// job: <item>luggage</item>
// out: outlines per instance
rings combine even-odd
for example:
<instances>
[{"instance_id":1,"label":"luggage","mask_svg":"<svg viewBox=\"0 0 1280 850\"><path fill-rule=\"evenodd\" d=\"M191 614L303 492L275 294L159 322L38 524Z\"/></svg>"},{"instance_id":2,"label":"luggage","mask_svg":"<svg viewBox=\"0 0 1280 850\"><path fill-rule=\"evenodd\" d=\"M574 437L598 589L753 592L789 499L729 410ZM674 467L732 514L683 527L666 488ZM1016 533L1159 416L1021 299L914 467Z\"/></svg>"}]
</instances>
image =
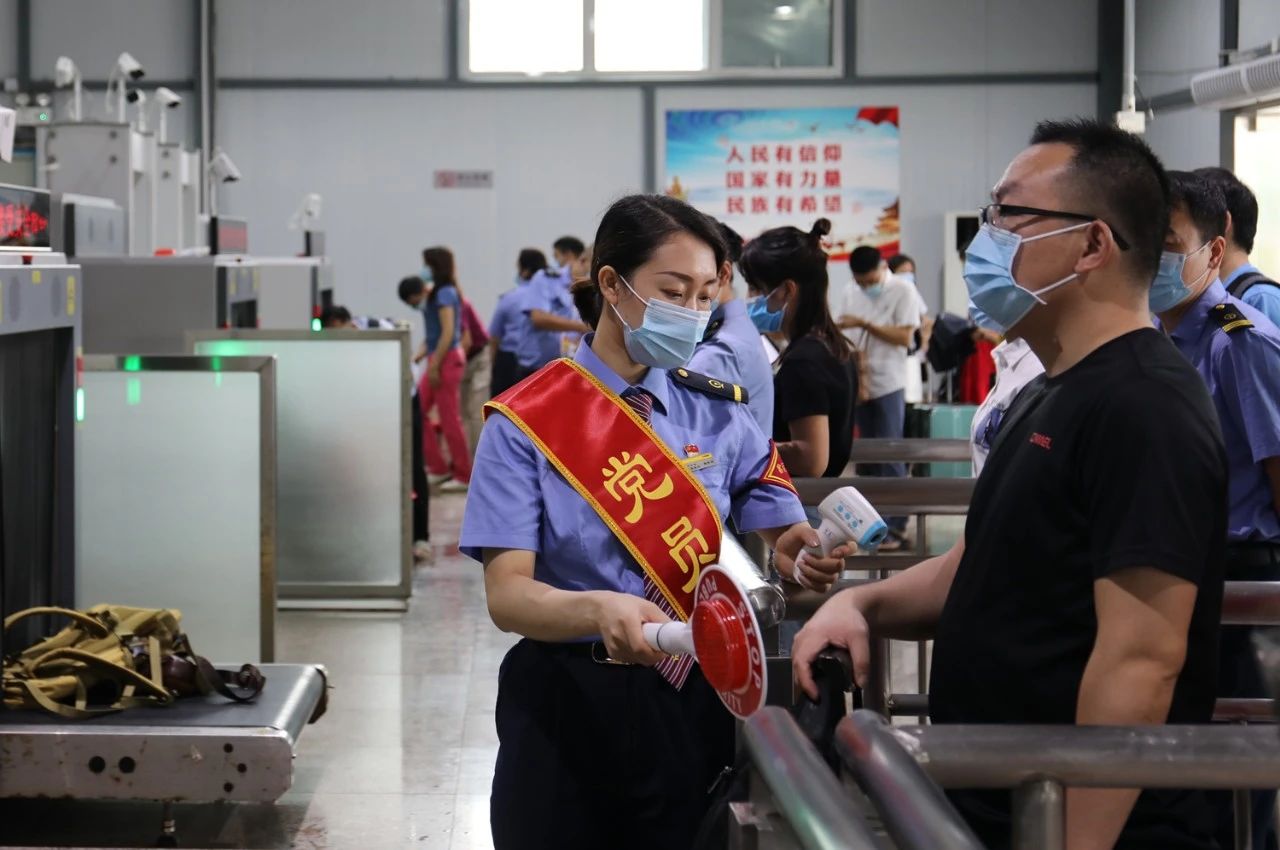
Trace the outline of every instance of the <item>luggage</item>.
<instances>
[{"instance_id":1,"label":"luggage","mask_svg":"<svg viewBox=\"0 0 1280 850\"><path fill-rule=\"evenodd\" d=\"M72 622L57 633L3 659L3 695L6 709L39 709L69 719L83 719L138 706L169 706L179 697L217 693L235 702L251 702L265 687L265 679L255 666L245 663L238 672L217 670L208 661L194 653L186 635L180 631L180 612L169 609L145 609L101 604L84 611L47 607L25 609L6 618L2 627L7 632L18 622L31 617L46 615L66 617Z\"/></svg>"}]
</instances>

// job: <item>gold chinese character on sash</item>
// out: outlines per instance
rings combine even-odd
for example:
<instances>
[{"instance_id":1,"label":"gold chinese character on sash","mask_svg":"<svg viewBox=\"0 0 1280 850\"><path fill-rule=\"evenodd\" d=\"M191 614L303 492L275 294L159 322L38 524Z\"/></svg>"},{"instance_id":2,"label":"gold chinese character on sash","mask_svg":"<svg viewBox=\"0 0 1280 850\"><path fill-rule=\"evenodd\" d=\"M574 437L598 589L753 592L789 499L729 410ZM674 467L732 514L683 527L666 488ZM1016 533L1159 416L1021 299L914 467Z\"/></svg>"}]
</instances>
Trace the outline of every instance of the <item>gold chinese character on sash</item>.
<instances>
[{"instance_id":1,"label":"gold chinese character on sash","mask_svg":"<svg viewBox=\"0 0 1280 850\"><path fill-rule=\"evenodd\" d=\"M642 517L646 500L654 501L666 498L674 491L674 485L669 476L664 473L661 481L650 489L648 479L653 473L652 467L642 455L625 452L609 459L610 468L603 469L605 490L616 500L622 502L626 496L634 499L633 507L625 518L627 523L634 523Z\"/></svg>"},{"instance_id":2,"label":"gold chinese character on sash","mask_svg":"<svg viewBox=\"0 0 1280 850\"><path fill-rule=\"evenodd\" d=\"M686 517L682 517L661 535L663 542L670 547L670 554L683 573L690 575L690 579L683 587L684 592L692 592L697 584L701 568L715 560L715 555L710 553L707 542L701 531L694 529L690 520Z\"/></svg>"}]
</instances>

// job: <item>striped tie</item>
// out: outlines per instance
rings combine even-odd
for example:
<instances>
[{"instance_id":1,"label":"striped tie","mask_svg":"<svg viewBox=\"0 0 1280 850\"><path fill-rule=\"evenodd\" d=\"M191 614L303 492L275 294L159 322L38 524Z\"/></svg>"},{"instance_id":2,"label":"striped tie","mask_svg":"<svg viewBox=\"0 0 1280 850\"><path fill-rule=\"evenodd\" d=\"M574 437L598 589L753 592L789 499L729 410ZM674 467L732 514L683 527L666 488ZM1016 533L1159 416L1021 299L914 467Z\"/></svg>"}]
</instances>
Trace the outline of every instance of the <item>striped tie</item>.
<instances>
[{"instance_id":1,"label":"striped tie","mask_svg":"<svg viewBox=\"0 0 1280 850\"><path fill-rule=\"evenodd\" d=\"M682 688L695 661L691 655L678 657L666 656L655 668L663 677L678 690ZM654 398L648 391L632 385L620 395L647 425L651 420ZM646 572L644 584L645 597L659 607L673 620L679 619L674 609Z\"/></svg>"}]
</instances>

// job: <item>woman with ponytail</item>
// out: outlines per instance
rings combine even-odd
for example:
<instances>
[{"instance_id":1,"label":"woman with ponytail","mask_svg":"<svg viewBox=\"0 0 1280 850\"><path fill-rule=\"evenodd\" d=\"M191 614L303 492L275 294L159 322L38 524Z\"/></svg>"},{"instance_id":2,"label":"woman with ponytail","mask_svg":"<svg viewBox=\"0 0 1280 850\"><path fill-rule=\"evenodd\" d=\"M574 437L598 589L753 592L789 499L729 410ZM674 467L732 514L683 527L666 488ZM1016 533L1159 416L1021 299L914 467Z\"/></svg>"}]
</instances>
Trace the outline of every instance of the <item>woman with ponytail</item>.
<instances>
[{"instance_id":1,"label":"woman with ponytail","mask_svg":"<svg viewBox=\"0 0 1280 850\"><path fill-rule=\"evenodd\" d=\"M848 462L851 449L854 405L857 395L857 354L837 326L828 308L828 257L820 241L830 230L830 221L821 217L808 233L791 226L769 229L746 245L739 266L750 286L763 293L749 306L749 315L762 333L782 332L789 344L780 357L775 378L775 405L773 435L781 456L793 475L809 477L838 477Z\"/></svg>"}]
</instances>

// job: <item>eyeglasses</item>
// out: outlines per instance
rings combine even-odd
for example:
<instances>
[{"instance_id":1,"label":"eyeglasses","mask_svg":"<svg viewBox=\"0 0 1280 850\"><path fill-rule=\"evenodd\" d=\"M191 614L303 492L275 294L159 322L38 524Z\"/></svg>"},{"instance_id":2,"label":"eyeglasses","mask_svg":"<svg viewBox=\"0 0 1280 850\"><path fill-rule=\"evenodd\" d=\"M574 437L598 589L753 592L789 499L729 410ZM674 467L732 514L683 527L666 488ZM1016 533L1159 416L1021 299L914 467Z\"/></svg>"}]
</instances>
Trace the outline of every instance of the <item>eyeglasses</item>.
<instances>
[{"instance_id":1,"label":"eyeglasses","mask_svg":"<svg viewBox=\"0 0 1280 850\"><path fill-rule=\"evenodd\" d=\"M1005 225L1005 218L1021 216L1037 216L1085 221L1099 221L1107 225L1118 247L1122 250L1128 250L1130 246L1114 226L1097 216L1080 213L1058 211L1001 203L996 202L980 208L980 220L982 224L989 224L1004 230L1013 229Z\"/></svg>"}]
</instances>

